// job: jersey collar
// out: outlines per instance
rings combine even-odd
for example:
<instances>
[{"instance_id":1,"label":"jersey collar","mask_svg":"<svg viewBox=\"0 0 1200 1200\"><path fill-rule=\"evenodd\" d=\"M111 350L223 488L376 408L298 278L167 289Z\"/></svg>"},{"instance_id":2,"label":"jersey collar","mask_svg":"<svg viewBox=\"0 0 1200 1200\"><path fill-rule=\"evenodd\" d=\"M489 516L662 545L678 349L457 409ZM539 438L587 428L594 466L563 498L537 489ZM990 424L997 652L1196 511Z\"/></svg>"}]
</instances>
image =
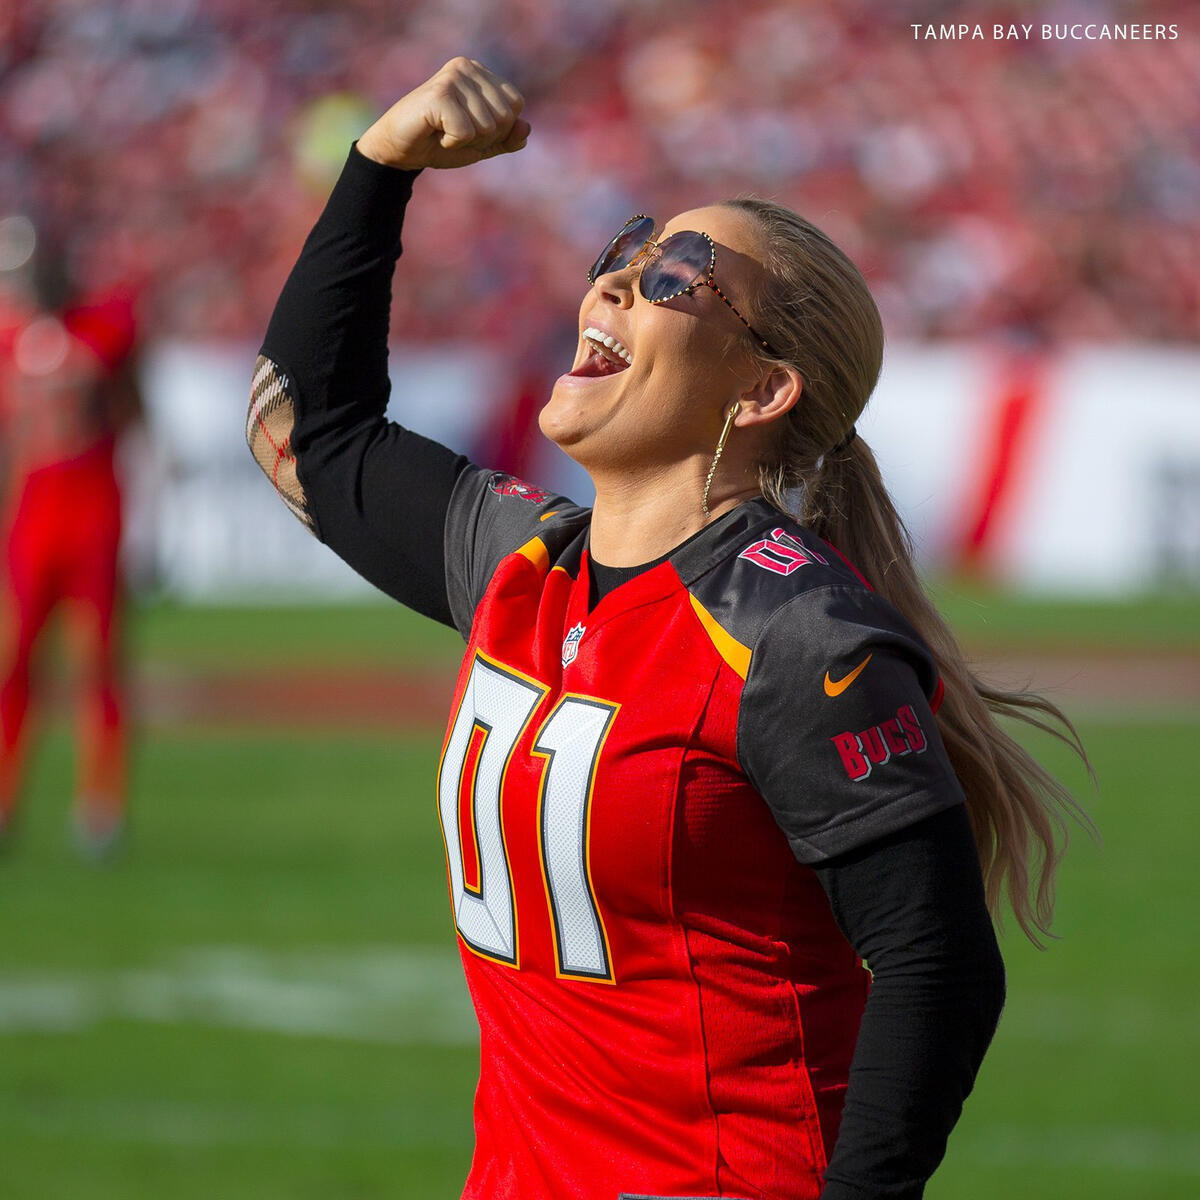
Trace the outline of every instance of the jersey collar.
<instances>
[{"instance_id":1,"label":"jersey collar","mask_svg":"<svg viewBox=\"0 0 1200 1200\"><path fill-rule=\"evenodd\" d=\"M765 500L760 497L742 503L722 516L672 552L668 558L685 587L689 587L698 579L727 558L730 552L765 526L778 524L786 518Z\"/></svg>"}]
</instances>

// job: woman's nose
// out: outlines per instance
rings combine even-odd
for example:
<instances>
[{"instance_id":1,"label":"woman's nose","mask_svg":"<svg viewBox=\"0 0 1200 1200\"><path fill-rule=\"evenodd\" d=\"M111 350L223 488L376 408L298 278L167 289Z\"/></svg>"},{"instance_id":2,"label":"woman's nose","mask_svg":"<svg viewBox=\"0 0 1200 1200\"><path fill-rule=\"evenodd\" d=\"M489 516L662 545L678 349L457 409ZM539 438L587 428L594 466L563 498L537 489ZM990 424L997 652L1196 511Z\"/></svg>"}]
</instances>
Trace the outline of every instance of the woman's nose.
<instances>
[{"instance_id":1,"label":"woman's nose","mask_svg":"<svg viewBox=\"0 0 1200 1200\"><path fill-rule=\"evenodd\" d=\"M618 270L608 272L597 277L594 286L602 299L621 308L630 308L633 303L633 291L636 281L636 270L627 266Z\"/></svg>"}]
</instances>

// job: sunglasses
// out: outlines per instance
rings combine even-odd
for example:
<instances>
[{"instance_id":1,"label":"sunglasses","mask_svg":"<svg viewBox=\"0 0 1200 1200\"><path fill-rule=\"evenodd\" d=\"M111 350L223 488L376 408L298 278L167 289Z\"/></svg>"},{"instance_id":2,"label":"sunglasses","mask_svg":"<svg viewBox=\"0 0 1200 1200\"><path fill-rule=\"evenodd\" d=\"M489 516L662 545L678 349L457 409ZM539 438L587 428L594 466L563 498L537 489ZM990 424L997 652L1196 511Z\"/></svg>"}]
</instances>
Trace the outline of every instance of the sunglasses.
<instances>
[{"instance_id":1,"label":"sunglasses","mask_svg":"<svg viewBox=\"0 0 1200 1200\"><path fill-rule=\"evenodd\" d=\"M693 231L680 231L659 242L654 242L655 220L647 215L639 214L629 220L603 250L588 272L589 283L594 284L601 275L623 269L642 262L638 288L643 298L653 304L662 303L703 285L712 289L764 348L777 357L781 357L764 337L756 331L714 281L716 246L709 234Z\"/></svg>"}]
</instances>

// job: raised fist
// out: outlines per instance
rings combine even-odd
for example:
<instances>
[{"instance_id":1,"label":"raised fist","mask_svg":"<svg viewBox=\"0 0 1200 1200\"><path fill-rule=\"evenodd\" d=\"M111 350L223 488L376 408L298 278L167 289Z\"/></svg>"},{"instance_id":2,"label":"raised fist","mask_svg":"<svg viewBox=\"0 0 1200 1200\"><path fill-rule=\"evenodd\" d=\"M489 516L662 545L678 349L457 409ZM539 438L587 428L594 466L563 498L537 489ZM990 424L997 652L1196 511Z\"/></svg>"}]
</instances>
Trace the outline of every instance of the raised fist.
<instances>
[{"instance_id":1,"label":"raised fist","mask_svg":"<svg viewBox=\"0 0 1200 1200\"><path fill-rule=\"evenodd\" d=\"M365 156L383 164L409 169L461 167L524 147L531 125L520 117L525 102L516 88L475 60L459 56L449 61L431 78L398 101L381 116L359 140L358 149Z\"/></svg>"}]
</instances>

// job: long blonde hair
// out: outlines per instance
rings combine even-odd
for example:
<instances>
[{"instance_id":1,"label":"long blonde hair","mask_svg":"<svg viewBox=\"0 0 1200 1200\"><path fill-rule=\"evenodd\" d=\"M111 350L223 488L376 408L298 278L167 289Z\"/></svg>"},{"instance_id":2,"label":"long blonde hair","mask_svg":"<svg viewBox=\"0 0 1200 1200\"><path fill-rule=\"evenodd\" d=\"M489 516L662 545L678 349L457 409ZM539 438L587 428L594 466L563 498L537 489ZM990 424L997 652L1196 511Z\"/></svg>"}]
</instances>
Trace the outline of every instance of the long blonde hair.
<instances>
[{"instance_id":1,"label":"long blonde hair","mask_svg":"<svg viewBox=\"0 0 1200 1200\"><path fill-rule=\"evenodd\" d=\"M871 449L859 436L840 449L876 384L882 363L884 334L878 310L862 275L846 255L820 230L781 204L747 196L724 204L754 216L763 232L768 280L756 304L755 326L803 378L802 398L785 419L774 457L760 465L760 489L773 506L790 513L848 557L876 589L906 617L932 650L946 688L936 721L964 793L980 859L989 909L997 918L1004 895L1028 939L1040 945L1039 934L1048 934L1053 914L1055 873L1067 844L1067 815L1092 826L1070 793L1009 734L996 718L1015 718L1055 736L1077 752L1091 773L1090 764L1073 724L1056 705L1033 692L996 688L974 675L955 636L926 593L914 566L912 541L887 492Z\"/></svg>"}]
</instances>

